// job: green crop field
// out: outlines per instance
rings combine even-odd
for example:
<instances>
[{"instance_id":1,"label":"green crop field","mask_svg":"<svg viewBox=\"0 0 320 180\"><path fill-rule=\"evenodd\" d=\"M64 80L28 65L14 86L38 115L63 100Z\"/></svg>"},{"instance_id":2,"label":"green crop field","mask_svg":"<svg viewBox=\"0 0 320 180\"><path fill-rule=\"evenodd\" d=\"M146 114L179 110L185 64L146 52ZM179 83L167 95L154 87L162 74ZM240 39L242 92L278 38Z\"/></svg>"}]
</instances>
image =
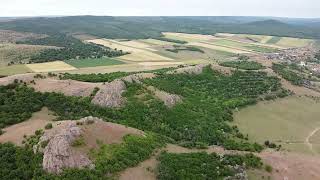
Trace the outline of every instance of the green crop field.
<instances>
[{"instance_id":1,"label":"green crop field","mask_svg":"<svg viewBox=\"0 0 320 180\"><path fill-rule=\"evenodd\" d=\"M101 66L105 66L116 65L125 64L125 63L119 60L114 59L106 57L102 57L104 58L94 59L88 59L72 60L64 61L67 63L77 68L94 67Z\"/></svg>"},{"instance_id":2,"label":"green crop field","mask_svg":"<svg viewBox=\"0 0 320 180\"><path fill-rule=\"evenodd\" d=\"M33 71L24 65L22 63L21 65L17 65L5 66L0 66L0 75L3 76L18 74L22 74L30 72L31 72Z\"/></svg>"},{"instance_id":3,"label":"green crop field","mask_svg":"<svg viewBox=\"0 0 320 180\"><path fill-rule=\"evenodd\" d=\"M306 142L306 138L316 129L320 126L320 121L315 117L320 117L320 103L310 98L304 97L294 97L294 96L278 100L258 103L257 105L246 108L239 111L234 114L235 123L239 128L241 132L248 134L251 141L262 143L267 140L280 144L287 150L291 151L307 153L312 153ZM315 143L313 139L318 139L317 136L320 136L320 133L315 133L309 140L311 144ZM319 148L315 148L317 144L314 144L314 151L320 153Z\"/></svg>"},{"instance_id":4,"label":"green crop field","mask_svg":"<svg viewBox=\"0 0 320 180\"><path fill-rule=\"evenodd\" d=\"M281 37L273 37L265 43L270 44L274 44L278 43L281 39Z\"/></svg>"},{"instance_id":5,"label":"green crop field","mask_svg":"<svg viewBox=\"0 0 320 180\"><path fill-rule=\"evenodd\" d=\"M246 43L239 42L231 40L224 39L220 39L212 42L212 44L214 44L220 46L224 46L231 47L244 50L248 50L252 51L265 53L268 52L272 52L276 51L276 49L264 46L262 46Z\"/></svg>"}]
</instances>

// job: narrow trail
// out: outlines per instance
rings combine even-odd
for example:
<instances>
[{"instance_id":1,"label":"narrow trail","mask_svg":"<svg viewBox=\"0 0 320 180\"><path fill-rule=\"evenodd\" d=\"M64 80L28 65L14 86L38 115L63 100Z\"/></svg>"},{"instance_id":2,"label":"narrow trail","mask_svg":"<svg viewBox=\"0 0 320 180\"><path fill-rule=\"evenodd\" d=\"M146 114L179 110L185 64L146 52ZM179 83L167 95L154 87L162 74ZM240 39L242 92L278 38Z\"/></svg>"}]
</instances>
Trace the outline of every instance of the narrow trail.
<instances>
[{"instance_id":1,"label":"narrow trail","mask_svg":"<svg viewBox=\"0 0 320 180\"><path fill-rule=\"evenodd\" d=\"M310 144L310 139L314 134L320 130L320 127L318 127L311 132L309 134L306 138L305 140L305 144L308 146L310 150L313 154L317 154L317 153L313 148L313 146L311 142Z\"/></svg>"}]
</instances>

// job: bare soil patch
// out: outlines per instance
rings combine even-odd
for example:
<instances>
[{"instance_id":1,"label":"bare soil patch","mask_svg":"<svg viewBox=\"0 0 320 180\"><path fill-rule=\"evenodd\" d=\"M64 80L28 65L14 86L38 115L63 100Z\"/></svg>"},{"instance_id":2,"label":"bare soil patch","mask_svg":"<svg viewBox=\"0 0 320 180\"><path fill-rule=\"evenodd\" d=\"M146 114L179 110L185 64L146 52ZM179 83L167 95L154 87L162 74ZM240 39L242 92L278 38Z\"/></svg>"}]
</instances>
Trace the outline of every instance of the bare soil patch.
<instances>
[{"instance_id":1,"label":"bare soil patch","mask_svg":"<svg viewBox=\"0 0 320 180\"><path fill-rule=\"evenodd\" d=\"M36 130L40 129L44 129L45 125L50 122L56 118L53 114L53 112L49 111L45 106L41 111L34 113L30 119L21 123L13 125L4 129L2 129L6 132L4 134L0 136L0 143L9 142L11 142L18 145L22 145L22 140L25 138L22 136L26 135L28 136L33 135Z\"/></svg>"}]
</instances>

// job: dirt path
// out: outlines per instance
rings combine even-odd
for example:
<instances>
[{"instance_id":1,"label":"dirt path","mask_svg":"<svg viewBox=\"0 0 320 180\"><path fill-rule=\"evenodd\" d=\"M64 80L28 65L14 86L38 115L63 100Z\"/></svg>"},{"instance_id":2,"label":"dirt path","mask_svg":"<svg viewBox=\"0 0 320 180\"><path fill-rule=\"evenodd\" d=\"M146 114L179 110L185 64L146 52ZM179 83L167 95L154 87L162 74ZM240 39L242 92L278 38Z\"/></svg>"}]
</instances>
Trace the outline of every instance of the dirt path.
<instances>
[{"instance_id":1,"label":"dirt path","mask_svg":"<svg viewBox=\"0 0 320 180\"><path fill-rule=\"evenodd\" d=\"M317 153L313 148L312 142L311 144L310 142L310 138L316 133L320 130L320 127L318 127L311 132L309 134L306 138L305 141L306 145L308 146L310 150L313 154L317 154Z\"/></svg>"}]
</instances>

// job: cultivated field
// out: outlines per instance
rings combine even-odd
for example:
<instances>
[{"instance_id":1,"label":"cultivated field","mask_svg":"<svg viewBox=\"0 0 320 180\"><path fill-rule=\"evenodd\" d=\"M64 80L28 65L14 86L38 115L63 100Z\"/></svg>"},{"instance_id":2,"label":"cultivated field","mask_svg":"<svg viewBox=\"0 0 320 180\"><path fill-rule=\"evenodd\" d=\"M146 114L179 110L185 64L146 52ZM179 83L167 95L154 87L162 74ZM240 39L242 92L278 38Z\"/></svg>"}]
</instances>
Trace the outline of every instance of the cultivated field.
<instances>
[{"instance_id":1,"label":"cultivated field","mask_svg":"<svg viewBox=\"0 0 320 180\"><path fill-rule=\"evenodd\" d=\"M232 48L228 47L220 46L212 44L201 42L192 42L187 44L190 45L202 47L211 49L219 51L222 51L230 53L241 54L250 53L250 51L247 51L239 49Z\"/></svg>"},{"instance_id":2,"label":"cultivated field","mask_svg":"<svg viewBox=\"0 0 320 180\"><path fill-rule=\"evenodd\" d=\"M192 34L180 33L164 32L163 34L166 38L179 40L184 41L190 42L207 41L217 38L211 35Z\"/></svg>"},{"instance_id":3,"label":"cultivated field","mask_svg":"<svg viewBox=\"0 0 320 180\"><path fill-rule=\"evenodd\" d=\"M72 60L64 61L68 64L74 67L79 68L93 67L100 66L104 66L117 65L124 64L124 62L114 59L106 57L102 57L104 58L92 59L86 59Z\"/></svg>"},{"instance_id":4,"label":"cultivated field","mask_svg":"<svg viewBox=\"0 0 320 180\"><path fill-rule=\"evenodd\" d=\"M18 65L4 66L0 66L0 75L5 76L9 75L22 74L32 72L32 70L25 65L21 64L22 65Z\"/></svg>"},{"instance_id":5,"label":"cultivated field","mask_svg":"<svg viewBox=\"0 0 320 180\"><path fill-rule=\"evenodd\" d=\"M285 150L307 153L311 154L315 153L320 154L319 144L320 134L318 131L320 128L320 121L316 118L320 116L320 102L306 97L296 97L294 96L278 100L258 103L257 105L246 108L239 111L234 114L235 122L234 122L239 128L241 132L249 134L249 139L260 143L264 143L264 141L268 140L282 145ZM313 144L317 148L312 148Z\"/></svg>"},{"instance_id":6,"label":"cultivated field","mask_svg":"<svg viewBox=\"0 0 320 180\"><path fill-rule=\"evenodd\" d=\"M52 62L43 63L33 64L27 64L26 66L34 72L46 72L59 71L63 71L76 70L76 68L62 61L56 61Z\"/></svg>"}]
</instances>

